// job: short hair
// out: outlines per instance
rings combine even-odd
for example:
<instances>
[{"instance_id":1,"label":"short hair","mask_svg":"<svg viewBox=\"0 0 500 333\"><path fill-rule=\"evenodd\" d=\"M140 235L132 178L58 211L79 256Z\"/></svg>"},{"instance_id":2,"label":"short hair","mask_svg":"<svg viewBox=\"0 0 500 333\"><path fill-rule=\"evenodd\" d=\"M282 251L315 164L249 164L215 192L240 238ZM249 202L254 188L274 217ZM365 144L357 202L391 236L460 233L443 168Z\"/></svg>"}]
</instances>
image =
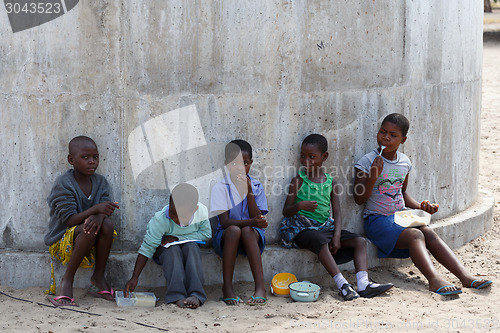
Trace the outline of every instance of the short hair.
<instances>
[{"instance_id":1,"label":"short hair","mask_svg":"<svg viewBox=\"0 0 500 333\"><path fill-rule=\"evenodd\" d=\"M176 185L171 192L170 198L171 202L173 202L175 207L194 207L197 205L199 198L198 191L194 186L187 183L181 183Z\"/></svg>"},{"instance_id":2,"label":"short hair","mask_svg":"<svg viewBox=\"0 0 500 333\"><path fill-rule=\"evenodd\" d=\"M381 124L383 124L388 122L394 124L400 128L403 137L406 137L410 126L409 121L404 115L397 113L392 113L385 117Z\"/></svg>"},{"instance_id":3,"label":"short hair","mask_svg":"<svg viewBox=\"0 0 500 333\"><path fill-rule=\"evenodd\" d=\"M234 160L240 151L248 153L250 159L252 159L252 149L251 145L247 142L243 140L239 139L232 141L226 145L225 150L225 160L228 162Z\"/></svg>"},{"instance_id":4,"label":"short hair","mask_svg":"<svg viewBox=\"0 0 500 333\"><path fill-rule=\"evenodd\" d=\"M97 146L94 140L89 137L85 136L78 136L76 137L75 137L69 142L68 147L69 154L73 154L74 153L74 149L75 147L85 143L89 143L92 144L97 147Z\"/></svg>"},{"instance_id":5,"label":"short hair","mask_svg":"<svg viewBox=\"0 0 500 333\"><path fill-rule=\"evenodd\" d=\"M328 151L328 144L327 140L323 135L317 134L310 134L303 140L302 145L308 144L313 145L314 145L320 150L322 154Z\"/></svg>"}]
</instances>

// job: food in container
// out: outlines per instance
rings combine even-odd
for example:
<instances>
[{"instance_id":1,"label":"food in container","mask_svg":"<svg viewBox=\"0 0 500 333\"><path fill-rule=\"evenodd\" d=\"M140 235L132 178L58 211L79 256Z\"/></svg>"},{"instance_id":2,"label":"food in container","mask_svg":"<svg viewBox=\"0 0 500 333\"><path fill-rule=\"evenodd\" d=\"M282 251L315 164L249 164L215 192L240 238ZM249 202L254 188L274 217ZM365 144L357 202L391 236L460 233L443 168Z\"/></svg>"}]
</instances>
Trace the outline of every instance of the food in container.
<instances>
[{"instance_id":1,"label":"food in container","mask_svg":"<svg viewBox=\"0 0 500 333\"><path fill-rule=\"evenodd\" d=\"M405 210L396 212L394 216L395 222L399 225L405 227L417 227L422 226L429 225L431 219L431 215L423 210L417 209L413 209L409 210Z\"/></svg>"},{"instance_id":2,"label":"food in container","mask_svg":"<svg viewBox=\"0 0 500 333\"><path fill-rule=\"evenodd\" d=\"M116 291L115 296L116 302L119 307L127 307L131 306L142 307L155 307L156 303L156 295L152 292L130 292L128 298L124 296L123 291Z\"/></svg>"}]
</instances>

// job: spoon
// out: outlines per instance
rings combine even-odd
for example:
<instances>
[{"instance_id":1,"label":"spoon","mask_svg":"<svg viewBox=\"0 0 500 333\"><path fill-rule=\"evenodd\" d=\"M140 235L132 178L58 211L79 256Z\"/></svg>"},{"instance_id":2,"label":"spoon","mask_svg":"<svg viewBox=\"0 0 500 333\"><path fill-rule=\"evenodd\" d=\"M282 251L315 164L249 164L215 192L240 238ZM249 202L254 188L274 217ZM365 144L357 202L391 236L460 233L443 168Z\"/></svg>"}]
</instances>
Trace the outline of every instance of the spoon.
<instances>
[{"instance_id":1,"label":"spoon","mask_svg":"<svg viewBox=\"0 0 500 333\"><path fill-rule=\"evenodd\" d=\"M382 156L381 155L383 151L386 147L387 146L381 145L380 147L380 151L378 155L378 156Z\"/></svg>"}]
</instances>

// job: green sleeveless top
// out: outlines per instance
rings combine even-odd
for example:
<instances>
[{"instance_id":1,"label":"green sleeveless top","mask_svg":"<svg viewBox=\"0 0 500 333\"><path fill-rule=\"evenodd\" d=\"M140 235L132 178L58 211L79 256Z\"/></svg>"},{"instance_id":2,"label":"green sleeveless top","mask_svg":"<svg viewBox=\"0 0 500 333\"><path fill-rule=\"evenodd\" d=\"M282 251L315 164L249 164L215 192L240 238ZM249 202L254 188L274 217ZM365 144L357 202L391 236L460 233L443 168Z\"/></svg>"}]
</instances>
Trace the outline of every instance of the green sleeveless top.
<instances>
[{"instance_id":1,"label":"green sleeveless top","mask_svg":"<svg viewBox=\"0 0 500 333\"><path fill-rule=\"evenodd\" d=\"M316 201L318 205L317 209L313 212L301 210L297 213L315 220L320 223L324 223L330 216L330 204L332 188L332 178L330 174L325 174L326 178L326 181L322 183L316 183L311 181L303 171L299 171L299 175L303 181L302 185L298 191L295 201L295 203L303 201Z\"/></svg>"}]
</instances>

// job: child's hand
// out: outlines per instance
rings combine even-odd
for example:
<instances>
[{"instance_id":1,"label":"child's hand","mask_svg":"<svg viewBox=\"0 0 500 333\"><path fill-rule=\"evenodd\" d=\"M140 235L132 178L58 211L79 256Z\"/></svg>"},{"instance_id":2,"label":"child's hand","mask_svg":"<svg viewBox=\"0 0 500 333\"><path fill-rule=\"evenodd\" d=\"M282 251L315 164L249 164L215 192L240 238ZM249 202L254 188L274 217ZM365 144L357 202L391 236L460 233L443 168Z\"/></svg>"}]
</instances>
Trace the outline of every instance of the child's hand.
<instances>
[{"instance_id":1,"label":"child's hand","mask_svg":"<svg viewBox=\"0 0 500 333\"><path fill-rule=\"evenodd\" d=\"M378 178L382 172L383 171L384 163L382 157L378 156L377 156L373 162L371 167L370 170L370 176L373 180L373 178Z\"/></svg>"},{"instance_id":2,"label":"child's hand","mask_svg":"<svg viewBox=\"0 0 500 333\"><path fill-rule=\"evenodd\" d=\"M168 243L175 242L173 241L178 241L178 237L177 237L170 235L166 235L168 236L164 236L162 239L161 245L163 246Z\"/></svg>"},{"instance_id":3,"label":"child's hand","mask_svg":"<svg viewBox=\"0 0 500 333\"><path fill-rule=\"evenodd\" d=\"M129 297L129 292L133 292L137 286L138 280L137 278L132 277L127 283L124 288L124 295L125 297Z\"/></svg>"},{"instance_id":4,"label":"child's hand","mask_svg":"<svg viewBox=\"0 0 500 333\"><path fill-rule=\"evenodd\" d=\"M329 249L333 256L334 255L335 255L340 248L341 248L340 237L337 237L333 236L329 244Z\"/></svg>"},{"instance_id":5,"label":"child's hand","mask_svg":"<svg viewBox=\"0 0 500 333\"><path fill-rule=\"evenodd\" d=\"M93 214L104 214L108 216L112 215L115 209L119 209L119 207L118 202L114 202L108 201L107 202L103 202L98 204L94 206L93 207L95 213Z\"/></svg>"},{"instance_id":6,"label":"child's hand","mask_svg":"<svg viewBox=\"0 0 500 333\"><path fill-rule=\"evenodd\" d=\"M440 204L434 203L431 204L429 200L423 200L420 205L420 209L424 210L425 211L430 214L433 214L437 212Z\"/></svg>"},{"instance_id":7,"label":"child's hand","mask_svg":"<svg viewBox=\"0 0 500 333\"><path fill-rule=\"evenodd\" d=\"M95 233L97 235L99 232L101 228L104 218L101 214L101 216L97 215L91 215L86 219L84 220L83 227L83 232L87 234Z\"/></svg>"},{"instance_id":8,"label":"child's hand","mask_svg":"<svg viewBox=\"0 0 500 333\"><path fill-rule=\"evenodd\" d=\"M299 203L300 209L301 210L303 210L313 212L317 209L318 206L317 201L303 201Z\"/></svg>"},{"instance_id":9,"label":"child's hand","mask_svg":"<svg viewBox=\"0 0 500 333\"><path fill-rule=\"evenodd\" d=\"M267 228L268 224L267 219L265 216L261 215L257 216L258 217L253 218L254 223L254 227L260 228L263 229Z\"/></svg>"}]
</instances>

